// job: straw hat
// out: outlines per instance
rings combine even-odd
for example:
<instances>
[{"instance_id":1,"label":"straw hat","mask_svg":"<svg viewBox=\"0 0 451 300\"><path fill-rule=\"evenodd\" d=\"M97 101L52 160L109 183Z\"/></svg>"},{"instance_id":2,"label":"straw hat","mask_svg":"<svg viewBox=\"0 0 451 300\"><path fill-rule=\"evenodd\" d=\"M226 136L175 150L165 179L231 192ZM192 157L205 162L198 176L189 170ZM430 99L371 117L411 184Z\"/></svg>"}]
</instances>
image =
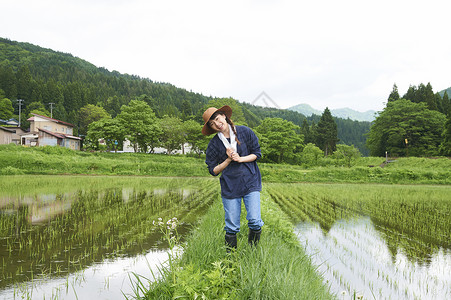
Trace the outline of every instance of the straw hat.
<instances>
[{"instance_id":1,"label":"straw hat","mask_svg":"<svg viewBox=\"0 0 451 300\"><path fill-rule=\"evenodd\" d=\"M205 135L210 135L216 132L207 124L210 119L212 115L218 111L222 111L230 120L232 113L232 108L226 105L218 109L214 107L211 107L206 110L203 114L204 125L202 129L202 134Z\"/></svg>"}]
</instances>

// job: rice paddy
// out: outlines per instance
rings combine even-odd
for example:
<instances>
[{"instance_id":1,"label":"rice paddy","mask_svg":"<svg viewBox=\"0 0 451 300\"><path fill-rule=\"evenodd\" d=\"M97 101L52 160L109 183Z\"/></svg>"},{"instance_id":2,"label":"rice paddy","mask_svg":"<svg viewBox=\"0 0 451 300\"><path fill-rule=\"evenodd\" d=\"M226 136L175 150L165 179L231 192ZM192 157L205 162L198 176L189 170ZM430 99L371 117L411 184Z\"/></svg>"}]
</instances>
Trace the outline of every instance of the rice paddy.
<instances>
[{"instance_id":1,"label":"rice paddy","mask_svg":"<svg viewBox=\"0 0 451 300\"><path fill-rule=\"evenodd\" d=\"M206 180L167 178L147 178L64 176L11 176L2 178L0 185L0 253L1 262L0 296L4 298L31 298L30 295L39 294L47 298L64 298L71 293L75 295L85 279L86 273L95 273L96 269L111 261L109 269L113 269L126 260L130 265L134 259L156 255L168 247L161 240L161 234L154 224L155 220L176 217L180 220L179 232L182 236L191 228L210 205L212 200L211 193L217 193L217 183L213 180ZM54 287L61 279L66 286L65 293L55 292ZM107 276L104 290L110 290ZM115 293L119 299L123 298L119 290ZM53 287L45 289L46 284Z\"/></svg>"},{"instance_id":2,"label":"rice paddy","mask_svg":"<svg viewBox=\"0 0 451 300\"><path fill-rule=\"evenodd\" d=\"M296 230L299 239L333 292L340 298L347 299L439 299L447 299L451 298L451 234L451 207L450 188L445 186L400 186L382 185L328 184L266 184L270 197L297 223Z\"/></svg>"},{"instance_id":3,"label":"rice paddy","mask_svg":"<svg viewBox=\"0 0 451 300\"><path fill-rule=\"evenodd\" d=\"M167 246L156 224L176 217L179 221L178 231L182 238L211 207L214 199L218 199L219 185L216 178L184 178L100 176L43 176L22 175L18 176L0 176L0 297L7 299L23 298L48 299L80 299L94 295L110 299L122 299L131 284L130 271L146 277L165 259ZM300 243L333 293L340 299L451 299L451 190L449 186L416 185L265 183L263 193L266 200L276 203L292 221ZM216 216L218 231L222 230L222 222ZM272 230L269 221L265 230Z\"/></svg>"}]
</instances>

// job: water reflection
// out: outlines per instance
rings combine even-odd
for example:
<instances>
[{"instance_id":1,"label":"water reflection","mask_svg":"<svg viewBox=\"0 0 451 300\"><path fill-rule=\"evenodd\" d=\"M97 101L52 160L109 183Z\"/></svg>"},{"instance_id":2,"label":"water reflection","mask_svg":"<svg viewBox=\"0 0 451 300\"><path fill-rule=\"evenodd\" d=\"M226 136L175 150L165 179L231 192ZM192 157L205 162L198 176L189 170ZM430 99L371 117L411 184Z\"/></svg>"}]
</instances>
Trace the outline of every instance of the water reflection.
<instances>
[{"instance_id":1,"label":"water reflection","mask_svg":"<svg viewBox=\"0 0 451 300\"><path fill-rule=\"evenodd\" d=\"M168 257L167 251L154 249L145 255L140 255L133 257L120 258L113 260L107 260L93 265L81 271L72 274L66 277L50 279L41 278L35 281L26 283L14 288L5 289L0 292L1 299L17 299L23 296L34 299L64 299L68 300L75 299L91 299L95 298L112 300L117 299L124 299L124 295L135 295L134 272L151 280L153 279L153 274L158 274L158 267L166 261Z\"/></svg>"},{"instance_id":2,"label":"water reflection","mask_svg":"<svg viewBox=\"0 0 451 300\"><path fill-rule=\"evenodd\" d=\"M2 265L0 277L0 295L9 295L12 290L22 289L27 296L31 287L39 283L39 287L31 289L33 296L43 289L48 296L48 289L42 286L42 281L51 286L63 279L67 286L68 278L83 278L73 274L98 271L99 266L107 264L109 269L122 268L122 262L137 259L147 253L153 253L158 250L164 250L167 246L161 239L161 233L152 224L158 217L167 218L177 217L181 221L178 231L183 237L206 210L211 203L211 184L204 181L202 187L188 180L154 179L147 179L149 183L138 188L133 184L127 185L118 184L104 188L79 188L63 193L49 193L7 196L0 196L0 261ZM82 285L94 285L96 280L91 281L85 278Z\"/></svg>"},{"instance_id":3,"label":"water reflection","mask_svg":"<svg viewBox=\"0 0 451 300\"><path fill-rule=\"evenodd\" d=\"M393 251L393 245L387 244L387 233L378 229L369 217L358 217L353 219L337 221L326 233L318 223L299 223L296 228L298 237L320 272L331 287L332 291L345 299L353 299L353 293L360 294L366 299L450 299L451 293L451 249L437 248L426 259L421 261L411 259L402 246ZM399 241L408 238L398 235L398 245L404 243ZM341 293L346 291L346 297Z\"/></svg>"}]
</instances>

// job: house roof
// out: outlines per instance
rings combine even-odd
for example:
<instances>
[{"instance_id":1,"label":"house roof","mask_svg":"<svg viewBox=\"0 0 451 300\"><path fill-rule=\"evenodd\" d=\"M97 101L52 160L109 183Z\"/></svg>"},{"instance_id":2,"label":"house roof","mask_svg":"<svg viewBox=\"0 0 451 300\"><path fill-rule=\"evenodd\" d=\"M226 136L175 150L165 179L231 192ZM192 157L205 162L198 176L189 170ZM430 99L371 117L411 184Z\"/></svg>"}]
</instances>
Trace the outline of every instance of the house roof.
<instances>
[{"instance_id":1,"label":"house roof","mask_svg":"<svg viewBox=\"0 0 451 300\"><path fill-rule=\"evenodd\" d=\"M65 122L60 120L54 119L46 116L40 115L34 113L30 113L34 116L46 119L50 121L57 122L55 123L59 123L69 126L74 127L74 125L70 123ZM34 121L34 117L30 117L32 118L26 119L29 121Z\"/></svg>"},{"instance_id":2,"label":"house roof","mask_svg":"<svg viewBox=\"0 0 451 300\"><path fill-rule=\"evenodd\" d=\"M19 121L14 118L11 118L5 122L7 123L5 124L10 125L17 125L15 126L19 125Z\"/></svg>"},{"instance_id":3,"label":"house roof","mask_svg":"<svg viewBox=\"0 0 451 300\"><path fill-rule=\"evenodd\" d=\"M8 128L2 127L0 125L0 130L3 130L9 132L14 133L17 131Z\"/></svg>"},{"instance_id":4,"label":"house roof","mask_svg":"<svg viewBox=\"0 0 451 300\"><path fill-rule=\"evenodd\" d=\"M48 134L56 137L59 138L63 139L65 137L61 134L55 133L48 130L43 129L39 128L38 127L38 131L42 131Z\"/></svg>"},{"instance_id":5,"label":"house roof","mask_svg":"<svg viewBox=\"0 0 451 300\"><path fill-rule=\"evenodd\" d=\"M50 135L54 136L58 138L65 139L63 138L71 139L82 140L82 138L73 136L71 135L67 135L65 134L52 132L41 128L37 129L40 131L42 131Z\"/></svg>"}]
</instances>

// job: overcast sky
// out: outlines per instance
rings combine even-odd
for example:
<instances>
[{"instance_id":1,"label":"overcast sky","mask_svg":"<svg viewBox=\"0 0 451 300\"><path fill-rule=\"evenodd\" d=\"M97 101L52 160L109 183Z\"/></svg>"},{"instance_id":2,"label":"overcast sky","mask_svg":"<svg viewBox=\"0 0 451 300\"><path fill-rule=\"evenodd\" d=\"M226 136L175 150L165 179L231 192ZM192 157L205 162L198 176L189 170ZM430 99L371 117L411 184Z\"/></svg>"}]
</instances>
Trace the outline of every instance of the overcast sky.
<instances>
[{"instance_id":1,"label":"overcast sky","mask_svg":"<svg viewBox=\"0 0 451 300\"><path fill-rule=\"evenodd\" d=\"M359 111L382 110L395 82L402 97L410 85L431 84L435 93L451 86L451 12L451 0L390 0L368 1L364 0L254 1L219 1L83 0L1 0L0 37L22 42L27 42L58 51L69 53L108 70L136 75L159 82L167 82L182 88L214 97L232 97L240 101L264 105L259 95L263 92L281 109L305 102L316 109L349 107Z\"/></svg>"}]
</instances>

